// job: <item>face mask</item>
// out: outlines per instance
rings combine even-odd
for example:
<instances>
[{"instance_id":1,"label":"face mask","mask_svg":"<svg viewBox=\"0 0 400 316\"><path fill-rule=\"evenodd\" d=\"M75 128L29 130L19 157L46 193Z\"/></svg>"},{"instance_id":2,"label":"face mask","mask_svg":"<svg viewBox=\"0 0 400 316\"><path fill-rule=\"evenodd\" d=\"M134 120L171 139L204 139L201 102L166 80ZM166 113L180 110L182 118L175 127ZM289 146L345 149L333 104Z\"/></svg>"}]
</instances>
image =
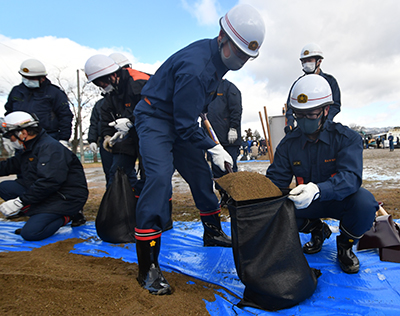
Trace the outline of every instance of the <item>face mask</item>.
<instances>
[{"instance_id":1,"label":"face mask","mask_svg":"<svg viewBox=\"0 0 400 316\"><path fill-rule=\"evenodd\" d=\"M15 141L11 141L10 143L13 149L14 148L16 150L20 150L24 149L24 148L23 144L20 144L17 138ZM19 132L17 136L18 137L20 137L21 132Z\"/></svg>"},{"instance_id":2,"label":"face mask","mask_svg":"<svg viewBox=\"0 0 400 316\"><path fill-rule=\"evenodd\" d=\"M114 88L112 84L107 84L109 85L105 88L101 88L101 90L104 91L102 92L106 94L111 92L115 89Z\"/></svg>"},{"instance_id":3,"label":"face mask","mask_svg":"<svg viewBox=\"0 0 400 316\"><path fill-rule=\"evenodd\" d=\"M238 70L243 67L247 60L245 61L240 58L236 55L232 49L230 41L229 41L225 38L221 41L220 48L220 52L221 58L226 67L231 70ZM224 53L222 48L223 44L227 44L229 48L230 53L229 57L225 57Z\"/></svg>"},{"instance_id":4,"label":"face mask","mask_svg":"<svg viewBox=\"0 0 400 316\"><path fill-rule=\"evenodd\" d=\"M301 64L303 65L303 70L306 74L310 74L315 72L315 62L309 62Z\"/></svg>"},{"instance_id":5,"label":"face mask","mask_svg":"<svg viewBox=\"0 0 400 316\"><path fill-rule=\"evenodd\" d=\"M22 81L24 85L28 88L32 89L37 88L41 87L40 86L39 80L34 80L28 79L24 77L22 77Z\"/></svg>"},{"instance_id":6,"label":"face mask","mask_svg":"<svg viewBox=\"0 0 400 316\"><path fill-rule=\"evenodd\" d=\"M321 117L319 118L313 119L309 119L306 117L300 119L296 119L298 125L302 132L308 135L312 134L318 130Z\"/></svg>"}]
</instances>

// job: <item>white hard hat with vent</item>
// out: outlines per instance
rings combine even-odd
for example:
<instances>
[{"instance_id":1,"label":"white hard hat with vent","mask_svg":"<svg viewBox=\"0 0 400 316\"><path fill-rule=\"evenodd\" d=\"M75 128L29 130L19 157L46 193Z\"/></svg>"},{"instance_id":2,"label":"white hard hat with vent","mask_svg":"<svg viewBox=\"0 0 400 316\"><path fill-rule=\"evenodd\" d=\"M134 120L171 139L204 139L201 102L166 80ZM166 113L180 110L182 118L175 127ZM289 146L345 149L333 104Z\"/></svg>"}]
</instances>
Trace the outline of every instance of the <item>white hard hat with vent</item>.
<instances>
[{"instance_id":1,"label":"white hard hat with vent","mask_svg":"<svg viewBox=\"0 0 400 316\"><path fill-rule=\"evenodd\" d=\"M19 74L26 77L31 77L46 76L47 74L45 67L39 60L35 59L29 59L22 62L22 63L20 67Z\"/></svg>"},{"instance_id":2,"label":"white hard hat with vent","mask_svg":"<svg viewBox=\"0 0 400 316\"><path fill-rule=\"evenodd\" d=\"M331 88L329 84L326 79L319 75L315 74L311 74L303 77L298 80L295 84L292 90L290 98L290 106L296 111L307 111L315 109L326 106L333 103L332 93Z\"/></svg>"},{"instance_id":3,"label":"white hard hat with vent","mask_svg":"<svg viewBox=\"0 0 400 316\"><path fill-rule=\"evenodd\" d=\"M254 58L258 56L260 48L264 40L265 32L265 27L263 19L259 12L253 7L247 4L241 4L236 6L226 13L220 20L220 25L222 29L238 48L247 55Z\"/></svg>"},{"instance_id":4,"label":"white hard hat with vent","mask_svg":"<svg viewBox=\"0 0 400 316\"><path fill-rule=\"evenodd\" d=\"M113 59L105 55L99 54L93 56L88 59L85 65L85 73L89 83L96 79L113 73L117 71L120 67L115 63Z\"/></svg>"},{"instance_id":5,"label":"white hard hat with vent","mask_svg":"<svg viewBox=\"0 0 400 316\"><path fill-rule=\"evenodd\" d=\"M4 120L2 124L2 127L5 133L6 134L14 131L18 131L24 129L28 127L37 127L39 122L30 114L26 112L20 111L15 111L5 116Z\"/></svg>"},{"instance_id":6,"label":"white hard hat with vent","mask_svg":"<svg viewBox=\"0 0 400 316\"><path fill-rule=\"evenodd\" d=\"M109 55L110 58L114 60L115 63L121 67L123 67L131 64L129 60L126 56L121 53L113 53Z\"/></svg>"},{"instance_id":7,"label":"white hard hat with vent","mask_svg":"<svg viewBox=\"0 0 400 316\"><path fill-rule=\"evenodd\" d=\"M318 45L314 43L309 43L302 48L300 56L300 60L311 57L320 57L321 59L325 58L323 56L323 53L319 45Z\"/></svg>"}]
</instances>

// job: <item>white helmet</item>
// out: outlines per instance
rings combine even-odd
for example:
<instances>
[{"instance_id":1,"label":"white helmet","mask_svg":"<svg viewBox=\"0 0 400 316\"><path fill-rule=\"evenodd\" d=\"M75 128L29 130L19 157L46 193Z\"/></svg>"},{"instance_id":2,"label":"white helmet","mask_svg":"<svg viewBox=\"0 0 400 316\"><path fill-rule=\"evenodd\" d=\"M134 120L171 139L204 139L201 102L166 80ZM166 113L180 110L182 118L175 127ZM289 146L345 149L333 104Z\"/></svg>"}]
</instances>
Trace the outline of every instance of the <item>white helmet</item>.
<instances>
[{"instance_id":1,"label":"white helmet","mask_svg":"<svg viewBox=\"0 0 400 316\"><path fill-rule=\"evenodd\" d=\"M226 13L220 20L220 25L222 29L238 48L247 55L254 58L258 56L260 48L263 42L265 34L265 27L263 19L259 12L253 7L247 4L241 4L236 6Z\"/></svg>"},{"instance_id":2,"label":"white helmet","mask_svg":"<svg viewBox=\"0 0 400 316\"><path fill-rule=\"evenodd\" d=\"M33 117L33 116L26 112L20 111L15 111L5 116L4 121L2 124L2 127L5 133L5 135L14 131L19 131L28 127L37 127L39 123L38 120Z\"/></svg>"},{"instance_id":3,"label":"white helmet","mask_svg":"<svg viewBox=\"0 0 400 316\"><path fill-rule=\"evenodd\" d=\"M311 57L320 57L320 59L324 59L323 54L321 49L320 46L314 43L310 43L306 45L305 45L301 51L300 58L300 60Z\"/></svg>"},{"instance_id":4,"label":"white helmet","mask_svg":"<svg viewBox=\"0 0 400 316\"><path fill-rule=\"evenodd\" d=\"M29 77L46 76L47 74L45 67L39 60L35 59L29 59L27 60L23 61L20 67L19 74L24 75L22 76Z\"/></svg>"},{"instance_id":5,"label":"white helmet","mask_svg":"<svg viewBox=\"0 0 400 316\"><path fill-rule=\"evenodd\" d=\"M115 63L113 59L105 55L98 54L93 56L88 59L85 65L85 73L89 83L96 79L113 73L117 71L120 67Z\"/></svg>"},{"instance_id":6,"label":"white helmet","mask_svg":"<svg viewBox=\"0 0 400 316\"><path fill-rule=\"evenodd\" d=\"M303 77L298 80L295 84L292 90L290 98L290 106L295 110L302 111L306 111L319 108L333 103L331 87L330 86L326 79L319 75L315 74L311 74Z\"/></svg>"},{"instance_id":7,"label":"white helmet","mask_svg":"<svg viewBox=\"0 0 400 316\"><path fill-rule=\"evenodd\" d=\"M121 53L113 53L109 55L110 58L114 60L114 62L122 68L122 67L127 66L131 64L127 57Z\"/></svg>"}]
</instances>

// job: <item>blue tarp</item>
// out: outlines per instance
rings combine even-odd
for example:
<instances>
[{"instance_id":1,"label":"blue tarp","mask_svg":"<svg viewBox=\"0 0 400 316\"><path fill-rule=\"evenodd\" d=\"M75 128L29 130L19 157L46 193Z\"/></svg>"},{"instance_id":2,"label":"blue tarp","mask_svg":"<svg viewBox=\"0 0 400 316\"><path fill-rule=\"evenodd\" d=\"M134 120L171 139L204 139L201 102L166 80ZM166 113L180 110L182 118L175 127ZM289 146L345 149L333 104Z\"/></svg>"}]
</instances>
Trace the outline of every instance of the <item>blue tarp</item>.
<instances>
[{"instance_id":1,"label":"blue tarp","mask_svg":"<svg viewBox=\"0 0 400 316\"><path fill-rule=\"evenodd\" d=\"M216 247L203 247L202 242L203 229L200 222L175 222L172 230L163 233L161 251L159 260L162 270L179 272L207 282L216 284L227 290L221 290L223 297L215 295L216 300L212 302L205 302L210 315L393 315L400 315L400 264L380 261L377 249L356 252L361 262L360 273L353 275L349 275L342 272L336 261L336 236L338 232L338 221L327 221L333 231L332 237L325 241L323 249L320 253L306 256L310 266L321 270L322 275L318 280L318 287L312 296L295 307L275 312L267 312L252 308L239 309L236 305L240 300L235 296L242 297L244 288L236 273L233 258L232 249ZM73 238L85 239L84 242L76 244L72 252L77 254L100 257L108 257L121 259L127 262L137 262L135 244L112 244L101 241L97 236L94 222L89 222L84 226L73 228L69 226L62 227L55 235L43 241L37 242L24 241L19 235L14 234L15 229L22 227L25 222L15 222L0 220L0 252L11 251L29 251L57 241ZM230 223L223 223L224 230L229 234L230 230ZM309 235L300 234L302 243L308 241Z\"/></svg>"}]
</instances>

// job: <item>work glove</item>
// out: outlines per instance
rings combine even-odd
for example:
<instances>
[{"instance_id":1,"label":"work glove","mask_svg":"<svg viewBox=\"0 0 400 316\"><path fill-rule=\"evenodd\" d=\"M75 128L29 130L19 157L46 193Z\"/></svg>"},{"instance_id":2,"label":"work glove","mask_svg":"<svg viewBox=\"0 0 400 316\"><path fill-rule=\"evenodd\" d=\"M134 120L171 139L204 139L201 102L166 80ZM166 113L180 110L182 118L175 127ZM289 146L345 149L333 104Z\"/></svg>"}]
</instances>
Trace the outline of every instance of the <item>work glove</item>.
<instances>
[{"instance_id":1,"label":"work glove","mask_svg":"<svg viewBox=\"0 0 400 316\"><path fill-rule=\"evenodd\" d=\"M217 144L217 145L207 150L212 156L212 160L214 164L218 166L221 170L225 172L226 170L225 165L225 161L232 165L233 165L233 161L231 156L224 149L221 144Z\"/></svg>"},{"instance_id":2,"label":"work glove","mask_svg":"<svg viewBox=\"0 0 400 316\"><path fill-rule=\"evenodd\" d=\"M112 153L112 148L113 144L111 142L110 144L111 136L107 135L104 138L103 144L103 148L107 151L111 153Z\"/></svg>"},{"instance_id":3,"label":"work glove","mask_svg":"<svg viewBox=\"0 0 400 316\"><path fill-rule=\"evenodd\" d=\"M128 131L125 132L120 131L116 132L112 137L111 136L110 143L112 147L115 143L120 141L127 135Z\"/></svg>"},{"instance_id":4,"label":"work glove","mask_svg":"<svg viewBox=\"0 0 400 316\"><path fill-rule=\"evenodd\" d=\"M299 185L295 188L290 191L289 194L288 198L293 201L296 208L297 209L303 209L308 207L312 202L320 197L320 192L319 187L315 184L311 182L307 183L309 184L301 184Z\"/></svg>"},{"instance_id":5,"label":"work glove","mask_svg":"<svg viewBox=\"0 0 400 316\"><path fill-rule=\"evenodd\" d=\"M18 198L12 199L2 203L0 206L0 211L7 217L15 215L19 213L24 206L22 202L19 197Z\"/></svg>"},{"instance_id":6,"label":"work glove","mask_svg":"<svg viewBox=\"0 0 400 316\"><path fill-rule=\"evenodd\" d=\"M64 146L67 148L69 148L68 145L68 141L64 140L60 140L59 142Z\"/></svg>"},{"instance_id":7,"label":"work glove","mask_svg":"<svg viewBox=\"0 0 400 316\"><path fill-rule=\"evenodd\" d=\"M127 133L133 126L132 122L127 118L121 118L109 123L109 126L113 127L119 132L123 132Z\"/></svg>"},{"instance_id":8,"label":"work glove","mask_svg":"<svg viewBox=\"0 0 400 316\"><path fill-rule=\"evenodd\" d=\"M284 127L284 131L286 135L287 134L289 133L293 130L293 126L289 125L287 125Z\"/></svg>"},{"instance_id":9,"label":"work glove","mask_svg":"<svg viewBox=\"0 0 400 316\"><path fill-rule=\"evenodd\" d=\"M237 131L235 128L230 128L229 132L228 133L228 141L230 144L234 143L237 139L238 138Z\"/></svg>"},{"instance_id":10,"label":"work glove","mask_svg":"<svg viewBox=\"0 0 400 316\"><path fill-rule=\"evenodd\" d=\"M96 142L91 142L89 146L92 152L94 152L94 153L98 151L98 146Z\"/></svg>"},{"instance_id":11,"label":"work glove","mask_svg":"<svg viewBox=\"0 0 400 316\"><path fill-rule=\"evenodd\" d=\"M12 144L11 140L3 137L3 146L6 151L11 155L14 153L14 148Z\"/></svg>"}]
</instances>

